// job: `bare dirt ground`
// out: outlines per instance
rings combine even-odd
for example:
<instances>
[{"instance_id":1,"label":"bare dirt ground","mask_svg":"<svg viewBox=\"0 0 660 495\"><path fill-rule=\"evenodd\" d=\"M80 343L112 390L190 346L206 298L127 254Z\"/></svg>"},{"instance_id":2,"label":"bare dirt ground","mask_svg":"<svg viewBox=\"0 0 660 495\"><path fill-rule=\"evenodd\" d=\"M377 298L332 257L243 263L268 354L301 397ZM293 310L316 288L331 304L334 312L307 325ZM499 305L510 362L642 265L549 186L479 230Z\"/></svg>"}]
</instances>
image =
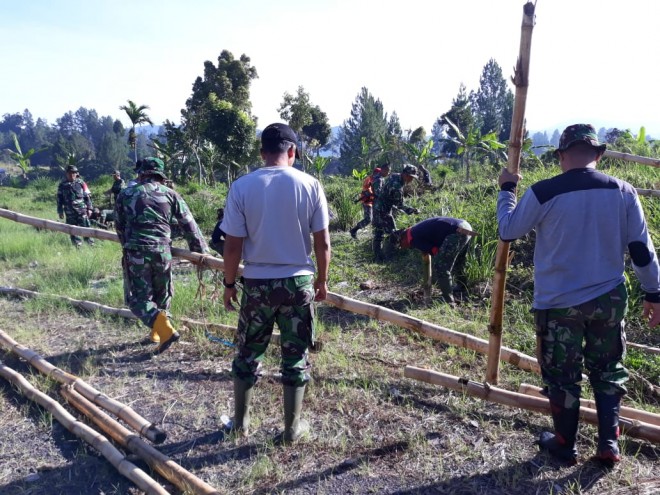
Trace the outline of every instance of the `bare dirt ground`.
<instances>
[{"instance_id":1,"label":"bare dirt ground","mask_svg":"<svg viewBox=\"0 0 660 495\"><path fill-rule=\"evenodd\" d=\"M312 358L315 362L313 382L308 388L304 413L314 429L310 437L295 446L276 446L272 441L282 424L280 383L277 379L277 351L272 351L256 393L254 433L247 441L224 436L221 416L232 412L231 348L201 340L189 334L162 356L151 357L148 346L139 343L147 333L137 323L56 307L41 311L24 300L0 296L0 328L24 345L34 349L54 365L84 378L91 386L128 405L166 430L169 439L157 448L224 494L521 494L615 493L624 494L660 493L660 447L627 438L623 444L625 461L611 474L587 459L593 448L594 428L582 426L580 439L585 461L569 469L538 453L533 441L550 422L540 415L484 403L461 394L405 380L401 370L406 363L416 364L424 354L449 352L446 346L432 343L325 307L320 318L341 321L343 332ZM5 381L0 379L0 495L101 494L142 494L95 451L85 445ZM50 384L50 395L64 403L56 387L15 357L0 350L0 361L20 372L41 389ZM152 476L172 493L182 493L154 472ZM0 284L11 285L11 274L2 274ZM133 456L131 460L150 473L147 465Z\"/></svg>"}]
</instances>

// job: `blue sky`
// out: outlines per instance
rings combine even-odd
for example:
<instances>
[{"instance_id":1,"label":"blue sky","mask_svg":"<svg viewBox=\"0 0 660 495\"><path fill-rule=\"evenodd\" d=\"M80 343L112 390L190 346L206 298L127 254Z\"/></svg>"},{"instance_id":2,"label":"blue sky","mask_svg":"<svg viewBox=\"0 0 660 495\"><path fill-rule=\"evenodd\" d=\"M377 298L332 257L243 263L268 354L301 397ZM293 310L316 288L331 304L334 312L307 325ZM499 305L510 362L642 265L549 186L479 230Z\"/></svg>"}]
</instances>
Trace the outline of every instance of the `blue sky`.
<instances>
[{"instance_id":1,"label":"blue sky","mask_svg":"<svg viewBox=\"0 0 660 495\"><path fill-rule=\"evenodd\" d=\"M493 57L509 78L519 52L522 0L384 0L281 0L277 2L257 0L110 0L0 0L0 28L5 42L0 57L3 69L0 114L28 110L52 123L65 112L83 106L128 122L118 109L128 99L150 106L149 114L157 124L166 119L177 121L196 77L202 73L204 60L216 60L222 49L249 56L260 77L252 83L253 112L259 119L259 128L280 119L277 112L284 91L294 93L301 84L336 126L349 117L351 105L363 85L384 103L386 112L396 111L404 128L431 127L436 118L448 109L462 81L470 91L478 87L481 69ZM660 2L649 0L610 2L590 0L538 0L532 45L531 74L526 113L529 130L552 129L580 121L607 127L629 128L635 132L644 124L648 133L660 138L660 99L658 95L658 54L657 23L660 18Z\"/></svg>"}]
</instances>

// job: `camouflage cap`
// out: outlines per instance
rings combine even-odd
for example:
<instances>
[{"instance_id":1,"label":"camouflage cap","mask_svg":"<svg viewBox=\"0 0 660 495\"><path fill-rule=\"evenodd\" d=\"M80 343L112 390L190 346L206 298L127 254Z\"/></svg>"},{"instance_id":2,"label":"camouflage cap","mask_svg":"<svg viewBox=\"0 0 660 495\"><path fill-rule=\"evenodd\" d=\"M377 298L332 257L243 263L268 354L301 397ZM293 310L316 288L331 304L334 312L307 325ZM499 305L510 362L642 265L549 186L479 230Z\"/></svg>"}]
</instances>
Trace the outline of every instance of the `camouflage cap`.
<instances>
[{"instance_id":1,"label":"camouflage cap","mask_svg":"<svg viewBox=\"0 0 660 495\"><path fill-rule=\"evenodd\" d=\"M78 168L74 165L68 165L66 168L66 172L68 173L70 172L75 173L79 173L79 172Z\"/></svg>"},{"instance_id":2,"label":"camouflage cap","mask_svg":"<svg viewBox=\"0 0 660 495\"><path fill-rule=\"evenodd\" d=\"M584 142L597 149L602 153L606 148L606 144L599 144L598 137L595 128L589 124L574 124L566 128L561 135L556 152L560 151L564 151L573 145L580 142Z\"/></svg>"},{"instance_id":3,"label":"camouflage cap","mask_svg":"<svg viewBox=\"0 0 660 495\"><path fill-rule=\"evenodd\" d=\"M155 157L148 157L143 160L142 165L139 170L139 174L160 175L163 179L167 179L165 172L164 162L160 159Z\"/></svg>"},{"instance_id":4,"label":"camouflage cap","mask_svg":"<svg viewBox=\"0 0 660 495\"><path fill-rule=\"evenodd\" d=\"M404 165L402 170L402 174L406 174L414 178L418 178L418 172L417 167L414 166L410 164L405 164L407 165Z\"/></svg>"}]
</instances>

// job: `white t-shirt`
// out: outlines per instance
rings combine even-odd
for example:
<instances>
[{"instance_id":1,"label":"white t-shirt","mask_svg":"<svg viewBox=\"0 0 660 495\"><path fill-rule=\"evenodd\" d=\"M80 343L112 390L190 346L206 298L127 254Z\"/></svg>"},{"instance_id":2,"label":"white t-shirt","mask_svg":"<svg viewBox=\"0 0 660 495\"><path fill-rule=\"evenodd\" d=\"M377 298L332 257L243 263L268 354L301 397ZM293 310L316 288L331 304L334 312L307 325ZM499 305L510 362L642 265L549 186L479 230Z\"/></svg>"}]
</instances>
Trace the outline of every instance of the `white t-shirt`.
<instances>
[{"instance_id":1,"label":"white t-shirt","mask_svg":"<svg viewBox=\"0 0 660 495\"><path fill-rule=\"evenodd\" d=\"M260 279L287 278L292 276L313 274L315 270L311 256L312 250L311 234L328 228L329 218L326 198L320 182L309 175L289 166L271 166L259 169L238 179L232 184L227 199L221 229L228 235L244 238L243 249L244 277Z\"/></svg>"}]
</instances>

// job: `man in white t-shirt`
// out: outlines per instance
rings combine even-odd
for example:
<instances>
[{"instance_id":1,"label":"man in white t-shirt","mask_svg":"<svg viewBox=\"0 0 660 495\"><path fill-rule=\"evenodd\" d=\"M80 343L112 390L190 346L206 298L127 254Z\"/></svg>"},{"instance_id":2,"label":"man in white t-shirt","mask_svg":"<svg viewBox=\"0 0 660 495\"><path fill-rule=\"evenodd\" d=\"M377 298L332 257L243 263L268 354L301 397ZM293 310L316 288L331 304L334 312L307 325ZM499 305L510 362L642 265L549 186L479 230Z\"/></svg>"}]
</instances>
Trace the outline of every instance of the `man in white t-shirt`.
<instances>
[{"instance_id":1,"label":"man in white t-shirt","mask_svg":"<svg viewBox=\"0 0 660 495\"><path fill-rule=\"evenodd\" d=\"M329 217L326 199L321 184L314 178L292 167L297 156L297 135L286 124L274 123L265 128L261 136L261 155L265 166L236 180L229 191L221 228L226 234L224 251L225 271L224 305L227 310L235 310L232 301L237 302L236 277L241 256L244 261L243 286L237 335L237 353L232 366L235 402L234 429L247 437L253 387L259 375L259 370L276 321L281 332L282 374L285 428L281 438L283 442L296 442L310 427L300 418L305 387L309 379L308 349L314 341L313 302L326 299L328 270L331 254L328 226ZM313 247L317 270L311 257Z\"/></svg>"}]
</instances>

